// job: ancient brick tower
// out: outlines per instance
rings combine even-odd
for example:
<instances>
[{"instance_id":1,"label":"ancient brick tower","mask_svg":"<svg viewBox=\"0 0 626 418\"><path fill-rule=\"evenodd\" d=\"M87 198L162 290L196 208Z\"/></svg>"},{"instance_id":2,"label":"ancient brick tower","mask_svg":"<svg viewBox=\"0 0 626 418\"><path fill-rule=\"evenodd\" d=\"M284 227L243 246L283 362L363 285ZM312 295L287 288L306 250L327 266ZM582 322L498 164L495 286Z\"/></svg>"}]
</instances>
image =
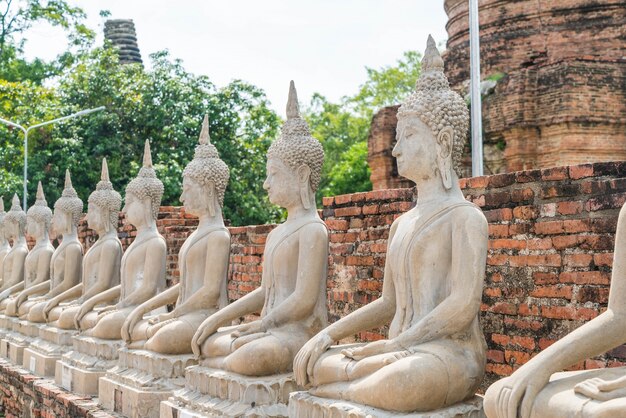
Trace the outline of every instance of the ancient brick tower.
<instances>
[{"instance_id":1,"label":"ancient brick tower","mask_svg":"<svg viewBox=\"0 0 626 418\"><path fill-rule=\"evenodd\" d=\"M626 160L626 0L480 0L481 48L482 80L497 80L496 86L483 96L483 125L485 136L485 174L609 160ZM469 63L468 0L444 0L444 6L448 17L447 30L449 38L445 55L446 73L452 86L465 95L468 89ZM393 143L386 142L395 135L394 108L386 108L373 118L369 158L374 189L402 185L402 180L384 167L395 164L390 154ZM373 127L380 120L388 123L382 127ZM376 132L387 132L391 135L379 137ZM389 156L379 153L388 148Z\"/></svg>"},{"instance_id":2,"label":"ancient brick tower","mask_svg":"<svg viewBox=\"0 0 626 418\"><path fill-rule=\"evenodd\" d=\"M134 23L132 19L115 19L105 21L104 33L105 39L111 42L111 44L119 49L119 55L120 63L125 64L137 63L142 64L142 61L139 48L138 48L136 32Z\"/></svg>"}]
</instances>

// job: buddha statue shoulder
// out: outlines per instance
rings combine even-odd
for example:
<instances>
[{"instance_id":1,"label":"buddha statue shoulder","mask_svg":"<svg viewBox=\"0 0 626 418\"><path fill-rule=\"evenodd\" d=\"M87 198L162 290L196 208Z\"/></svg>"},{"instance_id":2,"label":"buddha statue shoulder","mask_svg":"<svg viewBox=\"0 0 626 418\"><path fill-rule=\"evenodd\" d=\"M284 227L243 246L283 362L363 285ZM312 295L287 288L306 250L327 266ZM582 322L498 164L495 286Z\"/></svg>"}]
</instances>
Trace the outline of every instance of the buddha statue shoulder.
<instances>
[{"instance_id":1,"label":"buddha statue shoulder","mask_svg":"<svg viewBox=\"0 0 626 418\"><path fill-rule=\"evenodd\" d=\"M553 375L588 358L603 354L626 343L626 205L620 209L617 225L611 282L607 310L597 317L581 326L538 354L508 377L498 381L489 387L485 396L484 409L488 418L516 418L565 417L598 418L621 417L626 416L626 367L592 370L559 375Z\"/></svg>"},{"instance_id":2,"label":"buddha statue shoulder","mask_svg":"<svg viewBox=\"0 0 626 418\"><path fill-rule=\"evenodd\" d=\"M70 172L66 169L65 180L65 186L61 196L55 203L51 226L51 229L56 236L61 237L61 242L52 255L50 263L50 275L49 279L20 293L16 302L20 318L37 323L45 322L44 309L49 300L79 284L82 276L82 269L83 247L78 238L77 227L83 212L83 204L72 185Z\"/></svg>"},{"instance_id":3,"label":"buddha statue shoulder","mask_svg":"<svg viewBox=\"0 0 626 418\"><path fill-rule=\"evenodd\" d=\"M7 238L12 241L12 246L4 258L3 267L3 280L0 289L0 313L4 313L8 302L8 297L14 292L13 288L24 280L24 270L25 260L29 252L25 235L27 219L26 213L22 210L18 196L14 194L11 207L4 217L4 231Z\"/></svg>"},{"instance_id":4,"label":"buddha statue shoulder","mask_svg":"<svg viewBox=\"0 0 626 418\"><path fill-rule=\"evenodd\" d=\"M416 88L398 110L397 141L393 151L400 174L416 183L418 195L416 206L395 220L390 230L382 294L380 298L337 321L308 341L294 359L294 373L298 384L309 386L309 392L316 396L350 401L395 412L430 411L446 407L473 397L484 376L486 344L479 323L479 314L486 263L488 236L486 219L478 208L465 200L458 184L457 172L469 125L468 109L462 98L450 89L443 71L443 62L430 36ZM333 342L388 323L389 327L388 339L348 346L332 346Z\"/></svg>"},{"instance_id":5,"label":"buddha statue shoulder","mask_svg":"<svg viewBox=\"0 0 626 418\"><path fill-rule=\"evenodd\" d=\"M4 220L6 214L4 206L4 200L2 196L0 196L0 287L3 283L4 267L4 260L6 256L11 249L10 244L5 233Z\"/></svg>"},{"instance_id":6,"label":"buddha statue shoulder","mask_svg":"<svg viewBox=\"0 0 626 418\"><path fill-rule=\"evenodd\" d=\"M294 356L306 341L327 325L326 288L328 249L328 233L325 225L318 215L315 203L315 193L319 184L324 155L322 146L310 133L306 121L300 117L295 86L291 81L287 111L287 119L283 126L281 136L268 149L267 176L264 185L271 202L287 209L287 220L269 234L265 248L261 286L240 299L211 315L204 321L194 336L192 346L195 354L200 356L205 366L251 376L267 376L291 371ZM260 311L260 319L233 327L219 328L240 317Z\"/></svg>"},{"instance_id":7,"label":"buddha statue shoulder","mask_svg":"<svg viewBox=\"0 0 626 418\"><path fill-rule=\"evenodd\" d=\"M22 281L5 290L5 294L12 294L1 302L6 304L5 314L9 316L18 316L18 299L24 301L20 296L24 291L28 291L46 281L50 278L50 262L54 249L50 241L49 234L49 230L52 217L52 212L46 202L41 182L39 182L37 190L36 201L34 205L28 209L27 216L27 234L35 240L35 244L24 260L24 277Z\"/></svg>"},{"instance_id":8,"label":"buddha statue shoulder","mask_svg":"<svg viewBox=\"0 0 626 418\"><path fill-rule=\"evenodd\" d=\"M106 158L102 162L101 179L88 199L87 226L96 232L98 239L84 254L81 271L82 279L79 283L50 298L43 308L43 316L50 325L69 330L76 329L75 317L84 302L120 284L120 265L123 252L122 245L117 234L117 229L122 198L120 194L114 190L110 180Z\"/></svg>"},{"instance_id":9,"label":"buddha statue shoulder","mask_svg":"<svg viewBox=\"0 0 626 418\"><path fill-rule=\"evenodd\" d=\"M156 222L164 189L163 183L157 178L153 167L149 142L146 140L145 144L143 165L136 178L131 181L126 188L125 204L122 210L127 221L137 229L136 237L124 253L120 266L120 284L84 301L73 320L86 335L104 339L117 340L121 339L121 328L128 315L137 307L165 289L166 253L166 242L157 229ZM97 305L107 305L102 308Z\"/></svg>"},{"instance_id":10,"label":"buddha statue shoulder","mask_svg":"<svg viewBox=\"0 0 626 418\"><path fill-rule=\"evenodd\" d=\"M163 354L191 354L191 339L203 321L209 316L228 303L227 290L227 280L230 249L230 234L223 221L222 210L225 190L229 179L229 170L225 163L220 159L216 147L210 142L208 116L205 116L194 158L185 168L183 174L183 190L180 199L184 206L186 214L199 217L198 227L184 242L179 252L180 282L138 306L128 317L122 327L122 335L130 348L147 350ZM157 315L150 318L145 317L150 311L176 303L172 312Z\"/></svg>"}]
</instances>

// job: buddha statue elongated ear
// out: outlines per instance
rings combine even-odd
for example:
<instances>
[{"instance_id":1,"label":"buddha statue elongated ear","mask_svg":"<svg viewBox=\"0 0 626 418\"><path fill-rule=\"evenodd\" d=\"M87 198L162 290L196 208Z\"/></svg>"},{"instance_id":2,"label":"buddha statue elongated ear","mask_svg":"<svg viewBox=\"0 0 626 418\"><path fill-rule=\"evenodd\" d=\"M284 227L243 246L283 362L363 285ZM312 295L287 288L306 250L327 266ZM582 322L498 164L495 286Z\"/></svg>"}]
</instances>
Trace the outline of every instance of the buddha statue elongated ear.
<instances>
[{"instance_id":1,"label":"buddha statue elongated ear","mask_svg":"<svg viewBox=\"0 0 626 418\"><path fill-rule=\"evenodd\" d=\"M437 165L441 175L444 188L448 191L452 186L452 151L454 142L454 132L453 128L448 126L439 131L437 138Z\"/></svg>"},{"instance_id":2,"label":"buddha statue elongated ear","mask_svg":"<svg viewBox=\"0 0 626 418\"><path fill-rule=\"evenodd\" d=\"M212 217L214 217L219 209L217 202L216 193L215 182L208 180L206 186L207 193L206 197L206 201L209 214Z\"/></svg>"},{"instance_id":3,"label":"buddha statue elongated ear","mask_svg":"<svg viewBox=\"0 0 626 418\"><path fill-rule=\"evenodd\" d=\"M297 173L299 184L301 201L305 209L310 209L312 202L312 191L310 185L311 168L304 164L299 166Z\"/></svg>"}]
</instances>

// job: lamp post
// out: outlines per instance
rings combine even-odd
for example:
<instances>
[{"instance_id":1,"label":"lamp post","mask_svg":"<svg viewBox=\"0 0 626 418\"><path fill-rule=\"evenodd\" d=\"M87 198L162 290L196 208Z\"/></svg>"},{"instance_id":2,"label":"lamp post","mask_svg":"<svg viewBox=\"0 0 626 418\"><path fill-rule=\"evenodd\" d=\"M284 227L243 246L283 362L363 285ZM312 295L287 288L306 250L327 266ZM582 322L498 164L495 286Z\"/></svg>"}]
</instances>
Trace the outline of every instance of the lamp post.
<instances>
[{"instance_id":1,"label":"lamp post","mask_svg":"<svg viewBox=\"0 0 626 418\"><path fill-rule=\"evenodd\" d=\"M24 163L23 186L23 208L25 212L27 209L27 186L28 164L28 134L30 130L55 123L80 116L85 115L106 109L102 106L97 108L83 110L70 115L39 123L26 128L23 126L14 122L0 118L0 122L19 129L24 133Z\"/></svg>"},{"instance_id":2,"label":"lamp post","mask_svg":"<svg viewBox=\"0 0 626 418\"><path fill-rule=\"evenodd\" d=\"M470 59L470 93L471 101L472 165L472 176L483 176L483 149L482 126L482 110L480 86L480 78L481 74L480 67L479 21L479 15L478 0L469 0L469 11Z\"/></svg>"}]
</instances>

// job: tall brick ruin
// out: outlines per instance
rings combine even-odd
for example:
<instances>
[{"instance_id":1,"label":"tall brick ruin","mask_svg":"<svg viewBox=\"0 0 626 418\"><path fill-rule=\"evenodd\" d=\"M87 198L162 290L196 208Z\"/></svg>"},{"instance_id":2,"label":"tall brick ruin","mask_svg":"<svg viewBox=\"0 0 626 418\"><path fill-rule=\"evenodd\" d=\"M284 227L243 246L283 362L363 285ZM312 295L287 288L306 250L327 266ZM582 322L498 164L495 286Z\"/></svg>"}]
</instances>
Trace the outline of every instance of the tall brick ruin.
<instances>
[{"instance_id":1,"label":"tall brick ruin","mask_svg":"<svg viewBox=\"0 0 626 418\"><path fill-rule=\"evenodd\" d=\"M114 19L105 21L104 34L106 40L119 50L119 59L121 64L131 64L135 63L142 64L141 54L138 46L136 33L134 23L132 19Z\"/></svg>"},{"instance_id":2,"label":"tall brick ruin","mask_svg":"<svg viewBox=\"0 0 626 418\"><path fill-rule=\"evenodd\" d=\"M614 0L479 0L482 80L497 80L496 86L483 97L483 124L485 139L485 173L490 174L582 163L626 159L626 2ZM444 5L448 17L447 30L449 36L445 55L446 73L453 87L464 95L468 91L469 63L468 3L464 0L445 0ZM384 108L374 117L369 141L370 147L369 159L374 189L380 189L402 181L393 170L395 163L390 153L395 135L394 108ZM469 174L470 150L468 145L465 174ZM389 166L386 176L381 172ZM388 124L375 127L381 121Z\"/></svg>"}]
</instances>

